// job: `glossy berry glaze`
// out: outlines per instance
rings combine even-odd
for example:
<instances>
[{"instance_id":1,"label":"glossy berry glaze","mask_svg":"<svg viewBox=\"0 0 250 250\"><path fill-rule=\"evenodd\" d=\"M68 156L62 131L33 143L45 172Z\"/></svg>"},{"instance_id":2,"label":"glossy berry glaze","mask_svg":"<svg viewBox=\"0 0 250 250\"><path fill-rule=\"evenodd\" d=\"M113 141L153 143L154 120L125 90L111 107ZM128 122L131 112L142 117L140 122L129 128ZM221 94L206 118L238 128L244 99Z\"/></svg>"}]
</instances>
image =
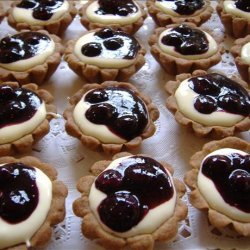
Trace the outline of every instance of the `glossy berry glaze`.
<instances>
[{"instance_id":1,"label":"glossy berry glaze","mask_svg":"<svg viewBox=\"0 0 250 250\"><path fill-rule=\"evenodd\" d=\"M119 232L125 232L138 224L150 210L171 199L174 193L173 185L169 176L164 167L158 162L151 158L142 156L133 156L122 160L118 166L114 169L109 169L100 174L95 181L95 185L97 189L108 195L101 203L98 208L98 212L103 223L113 230Z\"/></svg>"},{"instance_id":2,"label":"glossy berry glaze","mask_svg":"<svg viewBox=\"0 0 250 250\"><path fill-rule=\"evenodd\" d=\"M195 92L199 94L194 101L194 106L197 111L204 114L210 114L216 111L220 111L246 116L250 115L250 98L248 92L236 82L222 75L215 73L202 76L194 77L188 80L190 88Z\"/></svg>"},{"instance_id":3,"label":"glossy berry glaze","mask_svg":"<svg viewBox=\"0 0 250 250\"><path fill-rule=\"evenodd\" d=\"M248 0L236 0L235 5L237 8L241 10L246 12L250 12L250 1Z\"/></svg>"},{"instance_id":4,"label":"glossy berry glaze","mask_svg":"<svg viewBox=\"0 0 250 250\"><path fill-rule=\"evenodd\" d=\"M33 117L42 103L42 101L39 96L36 95L33 91L23 88L12 87L7 85L0 85L0 128L7 126L13 125L24 122L28 120Z\"/></svg>"},{"instance_id":5,"label":"glossy berry glaze","mask_svg":"<svg viewBox=\"0 0 250 250\"><path fill-rule=\"evenodd\" d=\"M170 2L174 2L176 7L172 9L176 12L181 15L189 15L194 14L194 12L200 9L204 6L204 0L156 0L160 2L166 2L164 1Z\"/></svg>"},{"instance_id":6,"label":"glossy berry glaze","mask_svg":"<svg viewBox=\"0 0 250 250\"><path fill-rule=\"evenodd\" d=\"M132 139L141 134L144 130L148 123L148 114L147 109L145 105L142 100L138 97L130 90L122 88L116 87L108 87L104 89L95 89L91 91L85 96L84 101L91 104L90 108L86 111L85 115L88 120L93 123L98 124L106 125L110 131L119 136L127 140Z\"/></svg>"},{"instance_id":7,"label":"glossy berry glaze","mask_svg":"<svg viewBox=\"0 0 250 250\"><path fill-rule=\"evenodd\" d=\"M165 45L170 46L174 46L176 51L184 55L191 55L202 54L208 51L209 47L209 43L205 33L195 28L192 28L186 25L182 24L172 29L169 33L162 37L161 42Z\"/></svg>"},{"instance_id":8,"label":"glossy berry glaze","mask_svg":"<svg viewBox=\"0 0 250 250\"><path fill-rule=\"evenodd\" d=\"M223 198L225 202L247 213L250 213L250 154L242 155L238 153L231 153L227 155L213 155L206 158L202 165L202 173L207 177L212 180L218 191Z\"/></svg>"},{"instance_id":9,"label":"glossy berry glaze","mask_svg":"<svg viewBox=\"0 0 250 250\"><path fill-rule=\"evenodd\" d=\"M101 15L105 15L109 14L121 16L127 16L130 14L135 13L138 11L138 7L136 6L132 0L118 0L120 1L114 0L98 0L99 6L100 6L98 10L97 9L96 14Z\"/></svg>"},{"instance_id":10,"label":"glossy berry glaze","mask_svg":"<svg viewBox=\"0 0 250 250\"><path fill-rule=\"evenodd\" d=\"M27 9L31 9L33 10L32 14L35 19L43 20L44 21L49 20L59 7L61 7L64 1L65 0L22 0L17 6L17 7Z\"/></svg>"},{"instance_id":11,"label":"glossy berry glaze","mask_svg":"<svg viewBox=\"0 0 250 250\"><path fill-rule=\"evenodd\" d=\"M47 35L37 32L23 32L12 36L8 36L4 38L0 41L0 63L12 63L21 60L28 59L42 53L49 44L51 40Z\"/></svg>"},{"instance_id":12,"label":"glossy berry glaze","mask_svg":"<svg viewBox=\"0 0 250 250\"><path fill-rule=\"evenodd\" d=\"M91 42L83 45L81 50L82 54L89 57L93 57L98 56L102 54L105 59L105 54L110 54L110 53L114 54L114 58L129 59L133 59L136 57L137 53L140 48L140 46L136 39L123 32L119 31L115 31L109 28L104 28L99 31L97 31L94 35L96 39L96 42ZM125 40L128 45L124 46Z\"/></svg>"},{"instance_id":13,"label":"glossy berry glaze","mask_svg":"<svg viewBox=\"0 0 250 250\"><path fill-rule=\"evenodd\" d=\"M19 223L27 219L32 213L38 205L39 197L39 193L38 188L36 184L36 170L21 163L10 163L0 167L0 218L9 223L14 224Z\"/></svg>"}]
</instances>

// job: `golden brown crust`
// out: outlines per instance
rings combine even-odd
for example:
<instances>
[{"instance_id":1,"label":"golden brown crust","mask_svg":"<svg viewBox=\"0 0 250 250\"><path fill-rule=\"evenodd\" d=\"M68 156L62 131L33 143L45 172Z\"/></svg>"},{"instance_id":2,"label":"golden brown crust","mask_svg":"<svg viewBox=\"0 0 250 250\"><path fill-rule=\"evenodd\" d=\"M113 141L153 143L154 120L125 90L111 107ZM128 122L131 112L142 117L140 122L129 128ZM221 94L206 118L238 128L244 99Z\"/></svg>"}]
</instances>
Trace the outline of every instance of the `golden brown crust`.
<instances>
[{"instance_id":1,"label":"golden brown crust","mask_svg":"<svg viewBox=\"0 0 250 250\"><path fill-rule=\"evenodd\" d=\"M221 60L222 46L218 45L218 48L216 53L207 58L202 59L190 60L173 56L166 53L162 51L162 50L158 44L159 37L160 35L164 30L178 26L180 24L173 24L165 27L162 27L155 29L154 33L150 36L149 40L149 44L151 47L151 52L154 57L167 73L172 75L176 75L178 74L191 72L198 69L202 69L205 70L216 64ZM191 27L202 30L194 25L196 24L189 23L185 23Z\"/></svg>"},{"instance_id":2,"label":"golden brown crust","mask_svg":"<svg viewBox=\"0 0 250 250\"><path fill-rule=\"evenodd\" d=\"M0 24L5 16L5 13L4 8L1 2L0 5Z\"/></svg>"},{"instance_id":3,"label":"golden brown crust","mask_svg":"<svg viewBox=\"0 0 250 250\"><path fill-rule=\"evenodd\" d=\"M234 41L234 43L230 51L233 55L234 56L236 65L239 72L242 78L249 84L250 84L250 65L243 61L241 57L241 50L244 45L250 42L250 35L249 35L244 38L240 38Z\"/></svg>"},{"instance_id":4,"label":"golden brown crust","mask_svg":"<svg viewBox=\"0 0 250 250\"><path fill-rule=\"evenodd\" d=\"M181 82L188 78L198 76L206 75L208 72L201 70L197 70L190 74L181 74L176 77L176 81L168 81L165 87L166 91L170 95L167 99L166 104L167 108L173 113L177 122L185 126L190 130L200 137L208 137L217 139L222 138L233 135L238 132L246 131L250 129L250 118L246 117L242 120L237 123L233 126L229 127L217 126L207 126L199 123L190 119L180 112L174 95ZM245 88L247 88L247 83L236 77L231 78L236 81Z\"/></svg>"},{"instance_id":5,"label":"golden brown crust","mask_svg":"<svg viewBox=\"0 0 250 250\"><path fill-rule=\"evenodd\" d=\"M52 183L52 193L53 191L51 206L45 221L40 228L32 237L30 241L32 247L44 247L49 241L51 237L52 231L52 227L61 222L65 217L65 199L67 196L68 192L67 188L62 182L57 180L57 173L56 169L52 166L46 163L41 162L38 158L30 156L26 156L18 159L13 157L0 157L0 164L7 163L14 163L21 162L25 165L35 167L39 169L48 176ZM26 250L28 249L25 243L18 245L11 247L5 249L7 250Z\"/></svg>"},{"instance_id":6,"label":"golden brown crust","mask_svg":"<svg viewBox=\"0 0 250 250\"><path fill-rule=\"evenodd\" d=\"M39 85L43 84L44 82L48 80L55 71L60 63L62 54L64 49L61 43L61 39L55 35L49 34L47 31L43 30L38 30L38 32L40 32L49 36L54 41L55 45L55 49L54 53L47 58L43 64L40 64L33 67L25 71L16 71L10 70L0 67L0 81L18 81L21 85L29 83L35 83ZM28 30L24 30L22 31L26 31Z\"/></svg>"},{"instance_id":7,"label":"golden brown crust","mask_svg":"<svg viewBox=\"0 0 250 250\"><path fill-rule=\"evenodd\" d=\"M155 5L155 0L147 0L146 4L150 15L158 26L164 27L164 26L175 23L179 23L188 22L196 24L198 26L207 21L211 16L213 12L213 8L210 5L210 1L206 0L205 4L202 9L201 9L197 11L192 15L181 15L181 17L175 17L163 12L162 10Z\"/></svg>"},{"instance_id":8,"label":"golden brown crust","mask_svg":"<svg viewBox=\"0 0 250 250\"><path fill-rule=\"evenodd\" d=\"M69 3L69 10L60 17L59 19L55 20L48 21L46 24L42 25L30 25L26 23L21 22L21 23L16 22L12 14L13 10L13 8L21 2L21 0L19 0L11 4L11 8L8 10L7 15L7 20L9 25L13 28L19 31L24 29L33 30L31 31L46 30L52 34L57 34L55 35L61 36L73 20L77 13L77 10L73 1L68 1Z\"/></svg>"},{"instance_id":9,"label":"golden brown crust","mask_svg":"<svg viewBox=\"0 0 250 250\"><path fill-rule=\"evenodd\" d=\"M127 33L132 35L132 34L136 33L143 24L144 20L146 19L147 15L146 10L145 12L144 7L141 3L137 2L136 2L140 8L142 15L137 21L131 24L129 24L123 25L114 23L110 24L109 25L96 22L91 22L88 18L86 14L86 10L89 5L94 1L92 0L90 0L80 8L79 12L78 12L81 18L80 21L83 26L88 30L90 30L98 28L103 28L108 26L109 27L115 30L121 30Z\"/></svg>"},{"instance_id":10,"label":"golden brown crust","mask_svg":"<svg viewBox=\"0 0 250 250\"><path fill-rule=\"evenodd\" d=\"M153 249L155 241L162 241L166 242L170 241L174 239L177 233L178 227L178 222L184 219L187 215L187 209L186 205L182 202L180 198L184 195L185 191L185 187L181 181L174 179L174 183L177 193L177 202L175 208L174 214L158 228L151 234L145 234L132 237L125 238L121 238L113 235L105 231L100 225L92 212L89 206L88 198L91 186L94 181L96 176L102 172L112 161L99 161L94 164L91 168L92 175L83 177L79 180L77 184L77 188L82 195L81 197L74 201L73 206L73 210L76 215L80 217L83 217L84 223L82 223L82 231L85 236L90 239L97 240L97 243L101 245L107 249L122 249L126 247L136 250L141 250L143 249L148 250ZM160 163L166 168L173 174L173 170L170 165L164 162ZM113 160L121 157L130 155L132 154L126 153L114 155Z\"/></svg>"},{"instance_id":11,"label":"golden brown crust","mask_svg":"<svg viewBox=\"0 0 250 250\"><path fill-rule=\"evenodd\" d=\"M22 137L17 140L8 143L2 144L0 144L0 156L14 155L18 153L23 154L21 153L26 153L32 149L32 146L48 133L50 129L49 121L53 118L53 115L49 113L56 113L56 108L53 104L53 100L54 100L53 96L47 91L43 89L38 89L38 85L31 83L29 84L23 85L22 88L25 88L34 91L44 102L46 107L47 115L45 120L37 127L35 129L33 132ZM0 84L4 84L15 87L20 87L20 85L16 82L5 82Z\"/></svg>"},{"instance_id":12,"label":"golden brown crust","mask_svg":"<svg viewBox=\"0 0 250 250\"><path fill-rule=\"evenodd\" d=\"M155 105L154 106L150 98L144 95L137 90L132 84L123 82L109 81L105 81L101 85L93 83L94 84L87 84L82 87L75 95L71 97L69 102L71 106L66 109L63 114L65 119L67 120L65 126L66 130L68 134L77 138L81 141L84 145L93 150L102 150L106 153L110 154L114 154L122 150L126 149L131 150L137 147L141 144L142 140L149 137L153 135L155 131L154 121L158 119L159 115L159 112ZM92 89L103 87L107 87L109 86L115 86L120 87L131 90L138 96L143 100L147 107L149 115L149 122L147 126L142 134L129 141L122 144L107 144L103 143L94 137L90 136L84 134L76 124L73 117L73 111L76 105L80 100L84 94L88 91Z\"/></svg>"},{"instance_id":13,"label":"golden brown crust","mask_svg":"<svg viewBox=\"0 0 250 250\"><path fill-rule=\"evenodd\" d=\"M112 68L100 68L100 67L82 62L74 53L74 47L78 39L70 40L67 45L64 58L67 63L68 63L70 68L77 74L85 80L89 82L95 82L112 81L116 80L117 81L126 81L134 74L144 65L145 61L144 55L146 54L146 49L141 46L137 54L134 62L132 65L122 68L118 69ZM86 32L85 34L97 31L101 29L97 29L95 30L91 30L90 32Z\"/></svg>"},{"instance_id":14,"label":"golden brown crust","mask_svg":"<svg viewBox=\"0 0 250 250\"><path fill-rule=\"evenodd\" d=\"M236 232L241 235L250 237L250 223L239 222L230 218L227 216L211 208L205 199L200 192L197 185L197 177L200 167L202 161L207 155L216 150L223 148L232 148L244 151L245 152L250 153L250 144L243 140L236 137L229 137L218 141L212 141L204 145L201 151L198 152L193 155L190 160L190 165L194 168L186 174L184 178L185 183L191 188L190 199L191 204L198 209L208 211L208 217L211 224L217 228L223 228L232 225Z\"/></svg>"},{"instance_id":15,"label":"golden brown crust","mask_svg":"<svg viewBox=\"0 0 250 250\"><path fill-rule=\"evenodd\" d=\"M244 37L245 36L249 34L250 34L250 20L249 22L246 18L238 17L237 17L225 12L223 5L224 0L219 0L216 9L219 16L227 32L227 33L236 38Z\"/></svg>"}]
</instances>

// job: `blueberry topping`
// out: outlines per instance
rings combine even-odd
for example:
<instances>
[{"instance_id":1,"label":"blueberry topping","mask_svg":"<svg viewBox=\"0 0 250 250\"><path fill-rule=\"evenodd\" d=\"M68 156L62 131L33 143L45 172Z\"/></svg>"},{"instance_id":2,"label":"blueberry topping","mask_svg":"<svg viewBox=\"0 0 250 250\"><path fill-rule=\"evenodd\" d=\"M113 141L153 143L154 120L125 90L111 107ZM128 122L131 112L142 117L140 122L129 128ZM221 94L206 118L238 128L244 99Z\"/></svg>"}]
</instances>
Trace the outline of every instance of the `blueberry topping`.
<instances>
[{"instance_id":1,"label":"blueberry topping","mask_svg":"<svg viewBox=\"0 0 250 250\"><path fill-rule=\"evenodd\" d=\"M124 232L130 229L134 226L138 224L149 211L149 210L154 208L169 200L173 197L174 191L171 180L163 166L158 162L148 157L140 156L134 156L123 159L115 169L108 169L98 176L95 182L96 188L108 195L107 198L102 201L98 208L99 215L103 223L112 229L118 232Z\"/></svg>"},{"instance_id":2,"label":"blueberry topping","mask_svg":"<svg viewBox=\"0 0 250 250\"><path fill-rule=\"evenodd\" d=\"M174 11L181 15L191 15L195 13L195 11L200 10L204 5L204 0L158 0L156 1L162 2L166 1L168 2L170 1L175 3L175 8L173 8Z\"/></svg>"},{"instance_id":3,"label":"blueberry topping","mask_svg":"<svg viewBox=\"0 0 250 250\"><path fill-rule=\"evenodd\" d=\"M235 3L236 7L241 10L246 12L250 12L250 4L249 0L236 0Z\"/></svg>"},{"instance_id":4,"label":"blueberry topping","mask_svg":"<svg viewBox=\"0 0 250 250\"><path fill-rule=\"evenodd\" d=\"M117 87L109 87L101 89L96 89L89 92L85 97L84 101L92 104L85 114L86 118L93 123L106 125L110 131L123 138L127 140L134 138L142 133L146 127L148 122L148 116L147 109L143 101L138 97L130 90L125 89Z\"/></svg>"},{"instance_id":5,"label":"blueberry topping","mask_svg":"<svg viewBox=\"0 0 250 250\"><path fill-rule=\"evenodd\" d=\"M82 46L81 50L82 54L89 57L93 57L98 56L100 55L102 51L102 47L100 43L90 42L92 43L88 43Z\"/></svg>"},{"instance_id":6,"label":"blueberry topping","mask_svg":"<svg viewBox=\"0 0 250 250\"><path fill-rule=\"evenodd\" d=\"M136 6L132 0L118 0L120 1L114 0L98 0L98 2L100 6L98 10L97 9L96 14L100 15L104 15L109 14L121 16L126 16L130 14L136 13L138 11L138 7Z\"/></svg>"},{"instance_id":7,"label":"blueberry topping","mask_svg":"<svg viewBox=\"0 0 250 250\"><path fill-rule=\"evenodd\" d=\"M22 0L17 6L17 7L27 9L31 9L33 10L32 14L35 19L46 21L50 19L57 10L59 8L63 5L64 0L38 0L40 1L34 0Z\"/></svg>"},{"instance_id":8,"label":"blueberry topping","mask_svg":"<svg viewBox=\"0 0 250 250\"><path fill-rule=\"evenodd\" d=\"M115 31L109 28L104 28L94 33L93 41L83 45L81 49L82 54L86 56L92 57L101 55L103 58L112 59L134 59L136 56L140 48L140 46L136 39L129 35L121 31Z\"/></svg>"},{"instance_id":9,"label":"blueberry topping","mask_svg":"<svg viewBox=\"0 0 250 250\"><path fill-rule=\"evenodd\" d=\"M165 45L170 46L174 46L176 51L183 55L189 55L202 54L208 51L209 47L209 42L204 32L201 31L195 28L192 28L186 25L182 24L172 29L169 33L162 37L161 42Z\"/></svg>"},{"instance_id":10,"label":"blueberry topping","mask_svg":"<svg viewBox=\"0 0 250 250\"><path fill-rule=\"evenodd\" d=\"M209 114L215 111L223 110L229 113L242 115L247 117L250 113L250 98L248 92L240 85L234 81L224 76L219 74L214 73L203 76L195 77L188 80L190 88L199 95L194 101L194 105L195 109L201 113ZM208 112L204 112L205 109Z\"/></svg>"},{"instance_id":11,"label":"blueberry topping","mask_svg":"<svg viewBox=\"0 0 250 250\"><path fill-rule=\"evenodd\" d=\"M212 180L218 191L225 201L228 204L248 213L250 212L250 204L249 200L250 194L250 160L249 162L250 154L243 155L236 153L231 153L227 155L213 155L206 158L202 165L202 173L207 177Z\"/></svg>"},{"instance_id":12,"label":"blueberry topping","mask_svg":"<svg viewBox=\"0 0 250 250\"><path fill-rule=\"evenodd\" d=\"M4 38L0 41L0 63L10 63L15 62L21 60L28 59L35 56L39 54L42 54L49 44L50 44L51 40L47 35L37 32L23 32L12 36L8 36Z\"/></svg>"},{"instance_id":13,"label":"blueberry topping","mask_svg":"<svg viewBox=\"0 0 250 250\"><path fill-rule=\"evenodd\" d=\"M35 93L30 90L23 88L18 88L12 87L5 85L1 85L0 88L0 128L10 125L21 123L26 121L33 117L37 110L41 106L42 100Z\"/></svg>"},{"instance_id":14,"label":"blueberry topping","mask_svg":"<svg viewBox=\"0 0 250 250\"><path fill-rule=\"evenodd\" d=\"M34 168L25 165L21 163L10 163L0 167L0 218L11 224L19 223L27 219L34 211L38 204L39 198L39 194L38 189L36 183L36 172Z\"/></svg>"}]
</instances>

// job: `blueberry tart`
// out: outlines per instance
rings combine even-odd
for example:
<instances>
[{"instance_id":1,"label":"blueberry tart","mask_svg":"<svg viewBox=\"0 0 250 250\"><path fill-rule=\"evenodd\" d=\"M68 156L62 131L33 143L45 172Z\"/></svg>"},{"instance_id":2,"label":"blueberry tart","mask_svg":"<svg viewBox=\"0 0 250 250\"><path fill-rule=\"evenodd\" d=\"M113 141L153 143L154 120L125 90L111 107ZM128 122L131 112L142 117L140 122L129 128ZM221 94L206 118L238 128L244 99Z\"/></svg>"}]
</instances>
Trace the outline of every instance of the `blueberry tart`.
<instances>
[{"instance_id":1,"label":"blueberry tart","mask_svg":"<svg viewBox=\"0 0 250 250\"><path fill-rule=\"evenodd\" d=\"M101 0L95 1L91 0L82 6L83 7L79 10L79 14L81 18L80 20L82 24L86 29L90 30L98 28L110 27L117 30L118 29L123 31L129 34L133 34L142 26L145 19L147 15L144 9L143 5L136 1L130 0L119 0L121 1L113 0Z\"/></svg>"},{"instance_id":2,"label":"blueberry tart","mask_svg":"<svg viewBox=\"0 0 250 250\"><path fill-rule=\"evenodd\" d=\"M131 249L153 249L155 242L160 241L168 242L174 240L178 229L178 222L186 218L187 212L187 207L180 199L185 192L185 187L183 183L176 179L172 178L172 168L165 162L161 163L148 156L137 155L133 155L126 153L120 154L114 156L112 161L100 161L95 163L91 168L92 175L83 177L78 181L77 188L81 192L82 196L73 203L73 210L76 215L83 218L82 229L84 236L90 239L96 239L98 243L107 249L121 249L128 247Z\"/></svg>"},{"instance_id":3,"label":"blueberry tart","mask_svg":"<svg viewBox=\"0 0 250 250\"><path fill-rule=\"evenodd\" d=\"M121 31L116 31L110 28L104 28L95 30L86 33L78 39L69 41L65 53L65 59L68 63L70 68L81 77L89 82L102 82L108 80L126 81L144 65L145 61L144 56L146 51L133 36Z\"/></svg>"},{"instance_id":4,"label":"blueberry tart","mask_svg":"<svg viewBox=\"0 0 250 250\"><path fill-rule=\"evenodd\" d=\"M170 24L177 23L190 22L195 24L198 26L207 21L211 16L213 9L210 5L210 0L147 0L146 4L147 4L148 11L150 15L153 18L157 25L162 27Z\"/></svg>"},{"instance_id":5,"label":"blueberry tart","mask_svg":"<svg viewBox=\"0 0 250 250\"><path fill-rule=\"evenodd\" d=\"M4 8L1 2L0 5L0 24L1 22L5 16L5 13Z\"/></svg>"},{"instance_id":6,"label":"blueberry tart","mask_svg":"<svg viewBox=\"0 0 250 250\"><path fill-rule=\"evenodd\" d=\"M220 0L218 1L217 10L218 14L227 32L227 33L236 38L244 37L245 36L249 34L250 34L250 4L249 0Z\"/></svg>"},{"instance_id":7,"label":"blueberry tart","mask_svg":"<svg viewBox=\"0 0 250 250\"><path fill-rule=\"evenodd\" d=\"M221 74L215 73L208 73L204 71L198 70L190 74L182 74L177 76L175 81L169 81L166 85L166 90L170 95L167 99L167 107L175 116L176 121L194 131L196 135L203 137L208 136L216 138L221 138L233 135L237 132L246 131L250 130L250 101L249 90L247 90L247 83L235 77L231 78L231 79Z\"/></svg>"},{"instance_id":8,"label":"blueberry tart","mask_svg":"<svg viewBox=\"0 0 250 250\"><path fill-rule=\"evenodd\" d=\"M0 207L0 229L0 249L6 249L11 250L36 248L46 246L50 240L52 233L52 227L62 221L65 216L65 199L67 195L67 188L62 182L57 180L57 170L49 164L41 162L38 158L27 156L19 159L11 157L4 157L0 158Z\"/></svg>"},{"instance_id":9,"label":"blueberry tart","mask_svg":"<svg viewBox=\"0 0 250 250\"><path fill-rule=\"evenodd\" d=\"M202 210L207 210L210 223L215 227L220 229L227 227L232 228L240 235L250 237L250 180L250 143L235 137L229 137L219 141L213 141L205 144L201 151L194 154L191 158L190 163L193 169L186 174L184 179L186 184L191 188L190 201L195 208Z\"/></svg>"},{"instance_id":10,"label":"blueberry tart","mask_svg":"<svg viewBox=\"0 0 250 250\"><path fill-rule=\"evenodd\" d=\"M249 35L244 38L240 38L234 41L234 43L232 47L231 48L231 53L233 54L237 68L241 76L246 82L250 83L250 35Z\"/></svg>"},{"instance_id":11,"label":"blueberry tart","mask_svg":"<svg viewBox=\"0 0 250 250\"><path fill-rule=\"evenodd\" d=\"M151 47L151 52L154 57L164 69L168 74L174 75L182 73L190 73L197 69L201 69L205 70L218 63L221 59L221 53L222 49L213 38L211 35L197 27L193 24L189 23L185 23L183 24L175 24L164 27L157 28L151 36L149 40L149 43Z\"/></svg>"},{"instance_id":12,"label":"blueberry tart","mask_svg":"<svg viewBox=\"0 0 250 250\"><path fill-rule=\"evenodd\" d=\"M26 84L31 82L39 85L47 81L57 68L61 60L61 56L63 52L63 48L61 44L61 40L59 37L49 34L47 31L42 30L38 31L23 31L19 33L5 37L0 40L0 81L17 81L21 84Z\"/></svg>"},{"instance_id":13,"label":"blueberry tart","mask_svg":"<svg viewBox=\"0 0 250 250\"><path fill-rule=\"evenodd\" d=\"M50 33L58 35L62 35L74 18L77 13L77 10L74 5L73 1L61 0L18 0L13 3L7 14L8 18L8 22L10 26L17 30L29 29L30 30L35 31L43 29L48 31Z\"/></svg>"},{"instance_id":14,"label":"blueberry tart","mask_svg":"<svg viewBox=\"0 0 250 250\"><path fill-rule=\"evenodd\" d=\"M52 103L53 99L52 95L47 91L43 89L38 89L38 86L34 84L28 84L21 86L16 82L5 82L0 85L0 156L11 155L18 153L25 153L31 149L33 144L34 144L49 132L50 127L48 122L55 116L56 108Z\"/></svg>"},{"instance_id":15,"label":"blueberry tart","mask_svg":"<svg viewBox=\"0 0 250 250\"><path fill-rule=\"evenodd\" d=\"M72 97L70 99L70 107L65 110L64 117L67 120L66 125L66 130L68 134L81 140L82 143L93 150L97 150L101 149L105 152L111 154L119 152L125 148L129 149L133 149L141 143L143 139L147 138L153 135L155 131L155 126L153 122L159 117L159 110L154 106L149 98L143 95L132 85L128 83L112 81L107 81L100 84L87 84Z\"/></svg>"}]
</instances>

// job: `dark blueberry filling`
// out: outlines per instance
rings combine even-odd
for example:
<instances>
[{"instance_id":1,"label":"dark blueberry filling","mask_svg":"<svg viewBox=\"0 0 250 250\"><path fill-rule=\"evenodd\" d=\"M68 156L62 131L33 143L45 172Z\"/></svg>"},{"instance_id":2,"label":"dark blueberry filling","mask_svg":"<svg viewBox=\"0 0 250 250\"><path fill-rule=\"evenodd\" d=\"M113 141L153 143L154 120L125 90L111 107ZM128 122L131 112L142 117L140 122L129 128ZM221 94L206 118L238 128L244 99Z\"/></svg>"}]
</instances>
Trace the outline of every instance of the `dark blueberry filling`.
<instances>
[{"instance_id":1,"label":"dark blueberry filling","mask_svg":"<svg viewBox=\"0 0 250 250\"><path fill-rule=\"evenodd\" d=\"M195 28L192 28L186 25L180 25L175 28L171 29L171 32L162 37L161 41L164 45L173 46L175 47L175 50L181 54L185 55L189 55L202 54L208 51L209 47L209 42L204 32L201 31Z\"/></svg>"},{"instance_id":2,"label":"dark blueberry filling","mask_svg":"<svg viewBox=\"0 0 250 250\"><path fill-rule=\"evenodd\" d=\"M39 197L39 193L38 188L36 184L36 172L34 168L25 165L21 163L10 163L0 167L0 218L9 223L14 224L19 223L27 219L33 212L38 205Z\"/></svg>"},{"instance_id":3,"label":"dark blueberry filling","mask_svg":"<svg viewBox=\"0 0 250 250\"><path fill-rule=\"evenodd\" d=\"M30 9L34 10L32 14L35 19L43 20L44 21L49 20L52 16L57 10L59 8L63 5L64 0L23 0L16 6L20 8Z\"/></svg>"},{"instance_id":4,"label":"dark blueberry filling","mask_svg":"<svg viewBox=\"0 0 250 250\"><path fill-rule=\"evenodd\" d=\"M28 120L33 117L38 109L41 105L42 101L39 96L36 95L33 91L23 88L13 88L7 85L1 85L0 88L0 129L6 126L13 125L24 122Z\"/></svg>"},{"instance_id":5,"label":"dark blueberry filling","mask_svg":"<svg viewBox=\"0 0 250 250\"><path fill-rule=\"evenodd\" d=\"M90 103L91 105L85 114L86 118L92 123L106 125L110 131L123 138L127 140L130 140L141 134L144 130L148 123L148 116L147 109L143 101L138 97L131 91L123 88L115 87L108 87L104 89L96 89L89 92L85 97L84 101Z\"/></svg>"},{"instance_id":6,"label":"dark blueberry filling","mask_svg":"<svg viewBox=\"0 0 250 250\"><path fill-rule=\"evenodd\" d=\"M190 15L194 13L196 11L201 9L204 5L204 0L156 0L160 2L165 1L175 2L175 8L173 10L179 14L182 15Z\"/></svg>"},{"instance_id":7,"label":"dark blueberry filling","mask_svg":"<svg viewBox=\"0 0 250 250\"><path fill-rule=\"evenodd\" d=\"M209 157L203 162L202 167L202 173L207 177L212 180L216 187L216 188L223 198L225 202L247 213L250 213L250 155L248 154L244 156L240 154L236 153L232 153L227 155L214 155Z\"/></svg>"},{"instance_id":8,"label":"dark blueberry filling","mask_svg":"<svg viewBox=\"0 0 250 250\"><path fill-rule=\"evenodd\" d=\"M47 35L37 32L23 32L12 36L8 36L4 38L0 41L0 63L10 63L25 59L27 59L35 56L39 54L42 54L51 41L51 40Z\"/></svg>"},{"instance_id":9,"label":"dark blueberry filling","mask_svg":"<svg viewBox=\"0 0 250 250\"><path fill-rule=\"evenodd\" d=\"M248 92L236 82L222 75L215 73L211 74L208 74L204 76L194 77L188 80L190 88L194 91L200 95L194 100L194 105L195 109L201 113L209 114L215 111L222 111L226 112L245 116L249 116L250 112L250 98Z\"/></svg>"},{"instance_id":10,"label":"dark blueberry filling","mask_svg":"<svg viewBox=\"0 0 250 250\"><path fill-rule=\"evenodd\" d=\"M237 8L241 10L246 12L250 12L250 1L248 0L236 0L235 4Z\"/></svg>"},{"instance_id":11,"label":"dark blueberry filling","mask_svg":"<svg viewBox=\"0 0 250 250\"><path fill-rule=\"evenodd\" d=\"M101 53L104 58L110 58L129 59L133 59L136 57L137 53L140 48L140 46L136 39L123 32L119 31L115 31L109 28L104 28L94 34L95 42L91 42L83 45L81 49L82 54L89 57L99 56Z\"/></svg>"},{"instance_id":12,"label":"dark blueberry filling","mask_svg":"<svg viewBox=\"0 0 250 250\"><path fill-rule=\"evenodd\" d=\"M118 0L120 1L114 0L98 0L99 6L100 6L98 10L95 13L99 15L104 15L109 14L122 16L126 16L130 14L135 13L138 11L138 7L136 6L132 0Z\"/></svg>"},{"instance_id":13,"label":"dark blueberry filling","mask_svg":"<svg viewBox=\"0 0 250 250\"><path fill-rule=\"evenodd\" d=\"M117 167L116 169L107 170L100 174L96 180L95 183L96 188L108 195L101 203L98 208L99 215L103 223L115 231L120 232L124 232L130 229L134 226L138 224L149 211L149 210L154 208L169 200L173 197L174 191L170 177L162 165L158 162L148 157L138 156L134 156L123 160Z\"/></svg>"}]
</instances>

